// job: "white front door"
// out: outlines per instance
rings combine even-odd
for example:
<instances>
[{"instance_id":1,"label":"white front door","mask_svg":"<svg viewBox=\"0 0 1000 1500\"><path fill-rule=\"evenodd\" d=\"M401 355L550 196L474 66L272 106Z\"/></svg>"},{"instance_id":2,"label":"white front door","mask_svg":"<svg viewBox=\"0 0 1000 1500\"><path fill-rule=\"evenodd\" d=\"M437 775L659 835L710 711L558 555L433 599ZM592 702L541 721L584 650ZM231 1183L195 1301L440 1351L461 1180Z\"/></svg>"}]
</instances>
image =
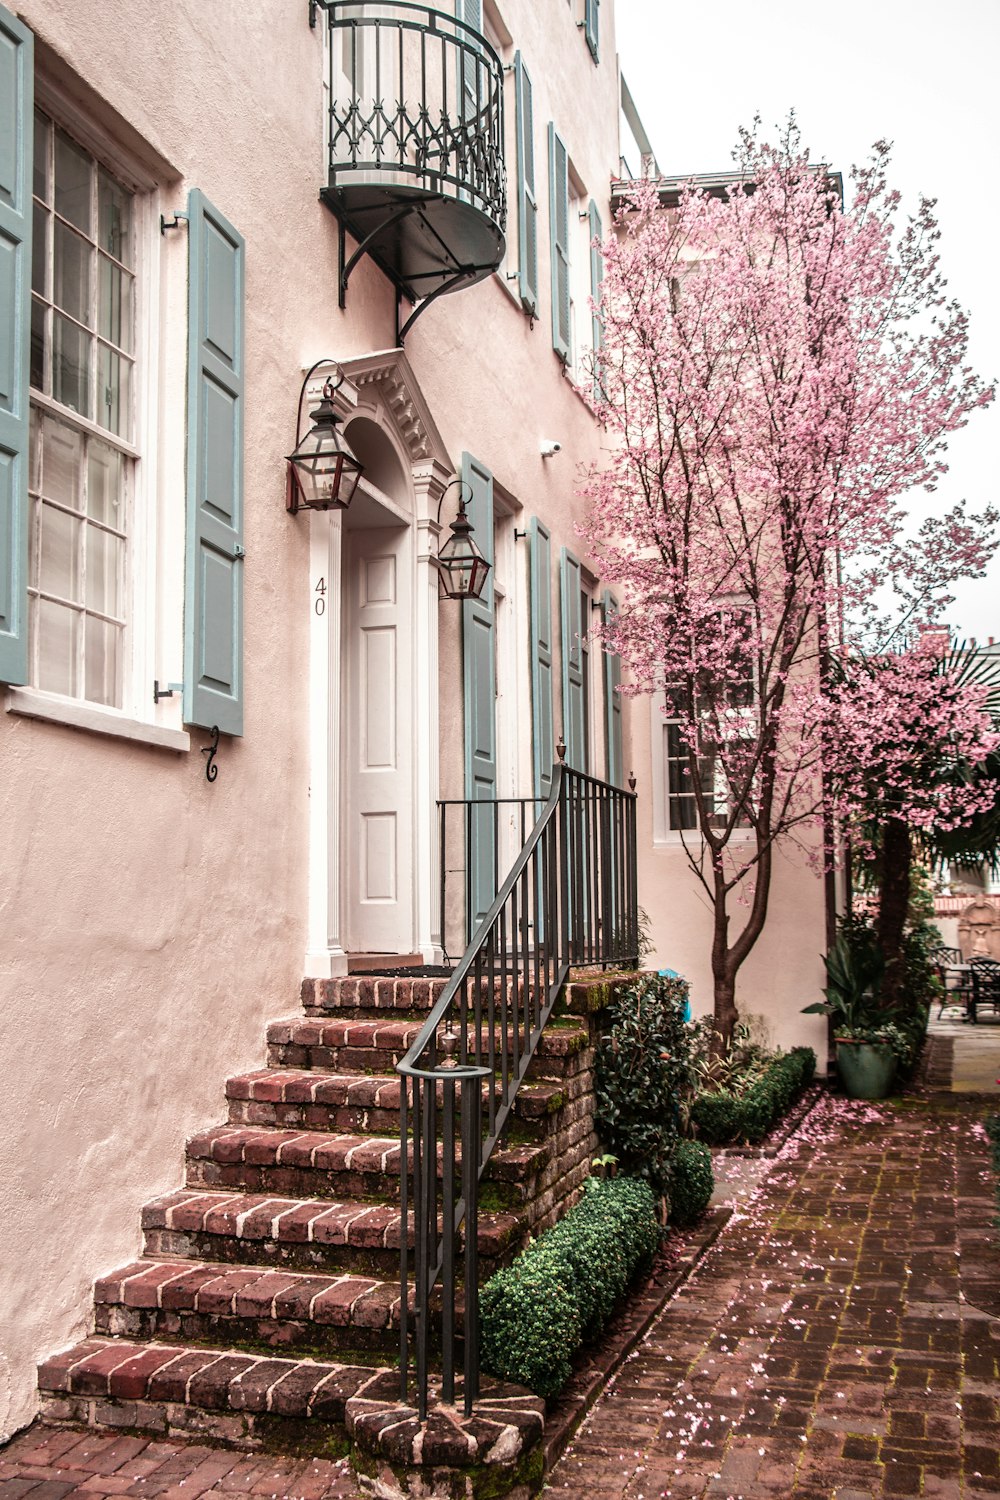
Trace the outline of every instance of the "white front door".
<instances>
[{"instance_id":1,"label":"white front door","mask_svg":"<svg viewBox=\"0 0 1000 1500\"><path fill-rule=\"evenodd\" d=\"M345 531L342 574L344 675L341 846L344 857L340 872L344 922L344 947L348 952L399 954L414 951L413 828L413 762L411 529L394 525Z\"/></svg>"}]
</instances>

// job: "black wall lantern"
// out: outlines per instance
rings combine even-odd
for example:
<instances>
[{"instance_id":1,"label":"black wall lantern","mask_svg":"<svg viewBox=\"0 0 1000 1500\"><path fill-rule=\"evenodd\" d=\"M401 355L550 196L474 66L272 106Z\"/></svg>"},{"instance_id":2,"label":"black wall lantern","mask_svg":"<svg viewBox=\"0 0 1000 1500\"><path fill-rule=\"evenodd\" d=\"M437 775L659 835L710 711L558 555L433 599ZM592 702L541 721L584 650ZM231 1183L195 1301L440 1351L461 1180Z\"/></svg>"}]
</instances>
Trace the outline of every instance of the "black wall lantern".
<instances>
[{"instance_id":1,"label":"black wall lantern","mask_svg":"<svg viewBox=\"0 0 1000 1500\"><path fill-rule=\"evenodd\" d=\"M295 452L288 456L287 509L292 515L303 509L327 510L348 508L364 470L338 426L339 420L332 403L332 397L343 381L343 374L335 383L329 379L325 382L320 403L309 413L313 424L306 436L301 438L302 405L309 380L319 366L334 364L332 360L324 359L315 363L305 376L299 398Z\"/></svg>"},{"instance_id":2,"label":"black wall lantern","mask_svg":"<svg viewBox=\"0 0 1000 1500\"><path fill-rule=\"evenodd\" d=\"M443 493L438 508L438 523L445 493L456 483L461 487L458 514L450 526L451 536L440 546L436 559L441 597L456 599L480 599L491 567L473 539L474 529L466 514L466 500L460 480L455 480Z\"/></svg>"}]
</instances>

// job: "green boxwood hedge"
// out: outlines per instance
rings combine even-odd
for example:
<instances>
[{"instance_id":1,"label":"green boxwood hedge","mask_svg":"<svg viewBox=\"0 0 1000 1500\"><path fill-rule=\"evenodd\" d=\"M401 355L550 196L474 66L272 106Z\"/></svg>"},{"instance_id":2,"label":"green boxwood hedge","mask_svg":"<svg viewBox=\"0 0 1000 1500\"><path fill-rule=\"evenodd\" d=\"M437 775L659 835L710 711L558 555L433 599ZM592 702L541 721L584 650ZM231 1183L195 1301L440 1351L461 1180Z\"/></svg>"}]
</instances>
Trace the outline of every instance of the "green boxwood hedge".
<instances>
[{"instance_id":1,"label":"green boxwood hedge","mask_svg":"<svg viewBox=\"0 0 1000 1500\"><path fill-rule=\"evenodd\" d=\"M742 1096L726 1090L698 1093L689 1116L701 1140L718 1145L739 1141L751 1143L759 1142L790 1107L793 1101L812 1079L816 1064L815 1054L811 1048L799 1047L776 1058L750 1088Z\"/></svg>"},{"instance_id":2,"label":"green boxwood hedge","mask_svg":"<svg viewBox=\"0 0 1000 1500\"><path fill-rule=\"evenodd\" d=\"M481 1359L485 1372L525 1386L544 1398L558 1393L571 1375L571 1358L582 1345L599 1333L636 1272L651 1265L659 1235L653 1192L645 1182L629 1178L591 1179L586 1182L584 1196L562 1221L529 1246L510 1267L495 1274L483 1288L480 1301Z\"/></svg>"},{"instance_id":3,"label":"green boxwood hedge","mask_svg":"<svg viewBox=\"0 0 1000 1500\"><path fill-rule=\"evenodd\" d=\"M680 1140L677 1145L672 1168L669 1222L679 1227L686 1227L696 1222L708 1206L714 1187L714 1179L710 1150L702 1141Z\"/></svg>"}]
</instances>

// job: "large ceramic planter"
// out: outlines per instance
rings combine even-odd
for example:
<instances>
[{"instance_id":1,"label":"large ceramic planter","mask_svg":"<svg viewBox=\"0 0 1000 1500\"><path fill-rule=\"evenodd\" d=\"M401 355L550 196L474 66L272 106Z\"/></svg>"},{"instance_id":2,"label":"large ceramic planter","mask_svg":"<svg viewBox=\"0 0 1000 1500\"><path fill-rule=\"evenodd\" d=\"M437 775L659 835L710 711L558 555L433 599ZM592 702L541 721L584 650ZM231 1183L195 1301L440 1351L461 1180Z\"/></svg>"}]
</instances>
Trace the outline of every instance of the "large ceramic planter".
<instances>
[{"instance_id":1,"label":"large ceramic planter","mask_svg":"<svg viewBox=\"0 0 1000 1500\"><path fill-rule=\"evenodd\" d=\"M836 1037L838 1073L844 1089L850 1098L870 1100L884 1099L890 1093L896 1072L896 1056L889 1043L871 1043Z\"/></svg>"}]
</instances>

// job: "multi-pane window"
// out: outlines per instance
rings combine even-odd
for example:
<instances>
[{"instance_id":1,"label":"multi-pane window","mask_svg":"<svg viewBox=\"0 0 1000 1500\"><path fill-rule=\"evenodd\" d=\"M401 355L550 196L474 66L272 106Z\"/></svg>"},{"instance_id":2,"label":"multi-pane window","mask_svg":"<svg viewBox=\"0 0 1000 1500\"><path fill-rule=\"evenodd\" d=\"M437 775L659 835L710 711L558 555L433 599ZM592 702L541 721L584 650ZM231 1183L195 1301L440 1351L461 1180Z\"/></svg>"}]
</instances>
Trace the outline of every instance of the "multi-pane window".
<instances>
[{"instance_id":1,"label":"multi-pane window","mask_svg":"<svg viewBox=\"0 0 1000 1500\"><path fill-rule=\"evenodd\" d=\"M35 113L33 251L32 256L30 530L29 596L32 683L41 689L121 708L126 644L126 565L136 453L132 436L135 365L135 269L133 196L97 159L40 112Z\"/></svg>"},{"instance_id":2,"label":"multi-pane window","mask_svg":"<svg viewBox=\"0 0 1000 1500\"><path fill-rule=\"evenodd\" d=\"M726 613L728 628L719 642L719 667L700 673L695 688L697 712L693 719L687 711L689 696L679 689L668 689L665 697L666 721L661 729L666 790L667 830L684 832L698 827L697 798L689 750L692 734L697 738L696 772L703 797L709 808L709 824L718 829L728 822L737 796L752 795L753 781L752 755L756 740L755 679L752 658L747 646L748 620L745 611L735 609ZM749 825L745 810L736 817L736 827Z\"/></svg>"}]
</instances>

